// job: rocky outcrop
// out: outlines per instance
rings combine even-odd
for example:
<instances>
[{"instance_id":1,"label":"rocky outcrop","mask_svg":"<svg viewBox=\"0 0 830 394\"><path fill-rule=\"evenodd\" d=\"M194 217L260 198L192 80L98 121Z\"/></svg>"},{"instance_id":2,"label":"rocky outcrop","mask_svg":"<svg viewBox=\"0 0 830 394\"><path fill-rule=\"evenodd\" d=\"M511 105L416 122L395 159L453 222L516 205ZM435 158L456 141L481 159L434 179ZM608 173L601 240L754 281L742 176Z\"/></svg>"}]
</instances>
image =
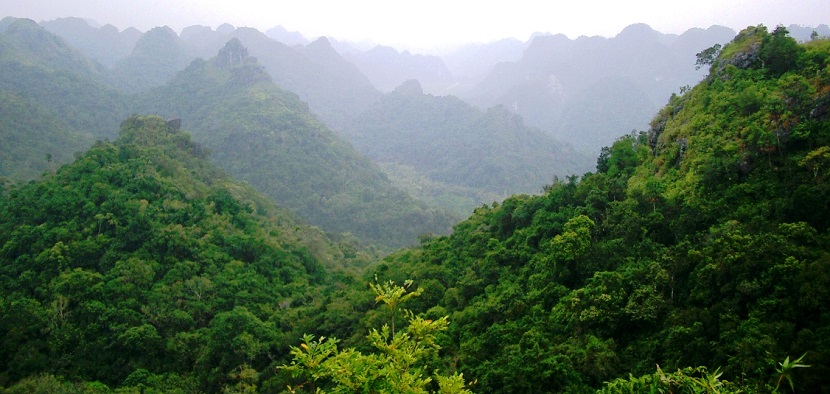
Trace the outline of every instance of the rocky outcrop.
<instances>
[{"instance_id":1,"label":"rocky outcrop","mask_svg":"<svg viewBox=\"0 0 830 394\"><path fill-rule=\"evenodd\" d=\"M226 44L219 52L216 59L216 65L219 67L225 67L237 64L242 64L249 57L247 48L236 38L229 40Z\"/></svg>"}]
</instances>

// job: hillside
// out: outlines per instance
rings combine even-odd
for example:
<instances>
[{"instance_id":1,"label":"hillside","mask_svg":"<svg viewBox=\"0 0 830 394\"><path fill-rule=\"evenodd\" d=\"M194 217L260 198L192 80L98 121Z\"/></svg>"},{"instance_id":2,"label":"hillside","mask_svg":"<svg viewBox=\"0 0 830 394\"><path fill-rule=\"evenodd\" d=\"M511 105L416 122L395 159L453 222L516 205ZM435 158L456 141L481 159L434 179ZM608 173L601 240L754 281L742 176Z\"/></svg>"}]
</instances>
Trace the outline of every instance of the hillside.
<instances>
[{"instance_id":1,"label":"hillside","mask_svg":"<svg viewBox=\"0 0 830 394\"><path fill-rule=\"evenodd\" d=\"M97 139L113 137L119 123L127 113L127 98L106 85L108 78L104 69L59 38L28 19L4 18L5 27L0 34L0 110L0 143L3 147L0 153L0 176L18 180L29 180L46 170L53 170L59 165L71 161L74 153L86 149Z\"/></svg>"},{"instance_id":2,"label":"hillside","mask_svg":"<svg viewBox=\"0 0 830 394\"><path fill-rule=\"evenodd\" d=\"M266 71L238 40L233 39L220 51L218 56L208 61L197 60L165 86L151 92L143 98L142 112L158 113L170 118L180 118L189 129L194 130L194 138L213 151L214 160L238 179L248 182L282 206L293 210L311 223L333 233L349 232L363 241L388 247L412 244L421 233L445 233L454 219L439 209L428 207L394 187L379 169L314 117L306 105L295 95L276 86Z\"/></svg>"},{"instance_id":3,"label":"hillside","mask_svg":"<svg viewBox=\"0 0 830 394\"><path fill-rule=\"evenodd\" d=\"M0 333L0 387L28 377L19 386L55 391L60 383L48 387L50 376L86 382L82 390L102 392L102 385L168 392L173 390L217 392L244 382L239 373L258 373L262 382L273 376L275 363L287 357L288 345L315 325L299 315L318 300L320 285L329 281L330 273L364 258L353 253L347 257L317 230L296 224L288 215L249 187L234 182L205 160L204 149L173 123L157 117L131 117L123 122L118 140L98 143L75 162L40 180L5 192L0 198Z\"/></svg>"},{"instance_id":4,"label":"hillside","mask_svg":"<svg viewBox=\"0 0 830 394\"><path fill-rule=\"evenodd\" d=\"M417 80L409 80L387 95L370 109L356 116L343 132L357 148L377 163L408 167L433 182L467 190L467 194L447 190L445 197L437 194L432 199L442 199L448 207L455 201L458 209L466 215L476 206L494 201L491 196L506 196L519 193L537 193L556 176L563 177L587 171L592 160L537 129L525 126L521 118L503 108L492 108L482 111L453 96L442 97L425 94Z\"/></svg>"},{"instance_id":5,"label":"hillside","mask_svg":"<svg viewBox=\"0 0 830 394\"><path fill-rule=\"evenodd\" d=\"M137 93L163 85L189 64L195 57L192 52L171 28L164 26L154 28L141 35L133 47L131 53L117 62L111 72L115 81L116 86L129 93Z\"/></svg>"},{"instance_id":6,"label":"hillside","mask_svg":"<svg viewBox=\"0 0 830 394\"><path fill-rule=\"evenodd\" d=\"M401 250L370 274L383 279L413 279L424 290L415 312L433 318L448 314L452 323L443 343L444 359L462 373L476 392L592 392L608 382L607 392L640 392L702 388L693 379L713 380L718 392L790 392L787 379L792 379L798 393L830 391L830 308L830 216L828 171L830 161L830 40L816 40L800 46L781 27L770 34L764 27L746 29L716 57L700 59L712 69L705 80L681 96L674 96L653 120L650 131L623 136L601 153L595 173L551 184L542 196L514 196L499 204L481 207L468 219L456 225L452 235L428 240L419 248ZM705 366L712 374L689 369L666 378L680 368ZM792 368L791 360L799 360L809 368Z\"/></svg>"}]
</instances>

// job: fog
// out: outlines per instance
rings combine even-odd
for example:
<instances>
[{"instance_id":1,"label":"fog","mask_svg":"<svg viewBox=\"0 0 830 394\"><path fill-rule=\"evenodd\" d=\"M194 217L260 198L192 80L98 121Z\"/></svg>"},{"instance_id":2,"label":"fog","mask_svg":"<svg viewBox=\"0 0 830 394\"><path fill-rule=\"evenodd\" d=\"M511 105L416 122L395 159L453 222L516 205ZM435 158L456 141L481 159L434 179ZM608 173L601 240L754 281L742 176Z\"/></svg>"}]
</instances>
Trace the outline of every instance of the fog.
<instances>
[{"instance_id":1,"label":"fog","mask_svg":"<svg viewBox=\"0 0 830 394\"><path fill-rule=\"evenodd\" d=\"M747 26L762 23L768 26L795 24L813 26L828 22L826 18L830 13L830 2L823 0L799 0L786 2L766 0L688 0L671 2L650 0L621 2L603 1L541 2L533 0L495 1L444 1L430 0L399 2L361 0L348 2L316 0L298 2L191 0L172 2L161 0L84 0L69 2L57 2L50 0L4 0L0 5L0 15L30 18L39 21L71 16L93 19L102 24L109 23L121 29L134 27L142 31L165 24L178 32L190 25L203 25L215 28L222 23L256 28L263 31L278 25L297 31L309 38L327 36L355 42L368 41L418 52L435 52L469 42L488 42L511 37L525 41L535 32L562 33L573 39L583 35L611 37L632 23L646 23L660 32L679 34L693 27L726 26L738 31Z\"/></svg>"}]
</instances>

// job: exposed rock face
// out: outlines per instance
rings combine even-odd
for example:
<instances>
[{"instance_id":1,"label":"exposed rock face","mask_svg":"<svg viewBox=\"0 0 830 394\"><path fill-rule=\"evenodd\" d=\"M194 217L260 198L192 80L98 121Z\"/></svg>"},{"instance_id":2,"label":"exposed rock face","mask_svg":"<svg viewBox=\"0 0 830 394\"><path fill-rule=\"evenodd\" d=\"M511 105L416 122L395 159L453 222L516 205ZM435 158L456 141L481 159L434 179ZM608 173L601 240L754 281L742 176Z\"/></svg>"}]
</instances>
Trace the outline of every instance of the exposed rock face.
<instances>
[{"instance_id":1,"label":"exposed rock face","mask_svg":"<svg viewBox=\"0 0 830 394\"><path fill-rule=\"evenodd\" d=\"M181 127L182 122L180 118L176 118L178 119L173 119L166 122L166 126L173 131L179 131Z\"/></svg>"},{"instance_id":2,"label":"exposed rock face","mask_svg":"<svg viewBox=\"0 0 830 394\"><path fill-rule=\"evenodd\" d=\"M241 44L241 43L237 38L233 38L220 50L216 59L216 64L219 68L242 63L249 57L247 48Z\"/></svg>"}]
</instances>

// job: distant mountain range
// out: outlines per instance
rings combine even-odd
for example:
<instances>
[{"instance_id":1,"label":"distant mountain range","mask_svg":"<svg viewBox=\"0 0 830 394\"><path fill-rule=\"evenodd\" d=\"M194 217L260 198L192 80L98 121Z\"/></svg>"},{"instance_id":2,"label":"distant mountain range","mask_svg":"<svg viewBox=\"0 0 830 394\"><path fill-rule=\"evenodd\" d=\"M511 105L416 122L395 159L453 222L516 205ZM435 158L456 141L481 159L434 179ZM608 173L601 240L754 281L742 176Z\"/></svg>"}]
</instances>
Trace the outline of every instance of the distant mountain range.
<instances>
[{"instance_id":1,"label":"distant mountain range","mask_svg":"<svg viewBox=\"0 0 830 394\"><path fill-rule=\"evenodd\" d=\"M38 24L26 19L6 18L0 21L0 98L2 103L0 175L9 179L29 179L69 161L96 140L113 138L119 122L132 113L149 112L182 119L196 139L212 149L219 164L326 231L347 232L369 242L396 246L410 242L421 232L445 232L459 212L510 194L539 192L554 178L587 171L601 147L632 130L645 128L654 112L675 92L701 79L704 70L694 70L695 54L714 44L728 41L735 33L726 28L693 29L681 35L662 34L645 25L632 25L613 38L583 37L573 40L561 35L535 35L527 42L508 40L464 47L443 57L419 55L379 46L368 49L324 37L312 41L278 26L264 33L250 28L189 26L179 34L165 26L142 33L132 27L121 31L109 24L98 28L79 18L63 18ZM819 35L830 34L825 25L816 29L792 28L792 34L807 40L814 29Z\"/></svg>"},{"instance_id":2,"label":"distant mountain range","mask_svg":"<svg viewBox=\"0 0 830 394\"><path fill-rule=\"evenodd\" d=\"M517 193L537 193L557 176L563 178L571 174L588 172L595 163L591 158L576 151L568 144L564 144L537 129L524 125L521 117L500 106L482 111L453 96L440 96L428 95L416 80L409 80L384 97L368 110L356 116L344 130L345 135L366 155L377 162L410 168L436 182L455 188L463 188L502 197ZM464 212L469 213L480 201L466 204Z\"/></svg>"},{"instance_id":3,"label":"distant mountain range","mask_svg":"<svg viewBox=\"0 0 830 394\"><path fill-rule=\"evenodd\" d=\"M704 70L695 70L695 54L715 44L728 42L736 33L730 29L722 27L690 30L679 36L662 34L643 24L629 26L614 38L583 37L573 40L561 35L538 36L531 41L520 61L499 63L484 80L462 96L467 100L481 106L503 105L522 115L529 124L541 128L556 137L575 144L580 148L598 151L600 147L609 145L619 135L646 128L652 114L674 93L684 86L695 84L704 76Z\"/></svg>"},{"instance_id":4,"label":"distant mountain range","mask_svg":"<svg viewBox=\"0 0 830 394\"><path fill-rule=\"evenodd\" d=\"M0 40L0 100L3 104L0 131L3 150L0 154L0 176L12 181L22 181L34 178L41 172L54 170L73 159L73 153L87 149L95 140L113 138L121 121L131 113L150 113L179 118L199 142L213 151L212 160L238 178L249 182L284 207L290 209L305 220L347 240L351 237L385 248L413 243L422 233L446 233L457 217L418 201L392 185L379 168L316 118L296 94L279 88L265 69L235 37L210 60L195 59L181 71L171 67L171 60L181 61L192 49L169 28L156 28L142 35L131 54L107 69L32 21L8 18L3 20ZM282 46L255 31L241 30L252 41L259 37L266 43ZM309 48L310 56L323 56ZM125 72L134 66L134 73Z\"/></svg>"},{"instance_id":5,"label":"distant mountain range","mask_svg":"<svg viewBox=\"0 0 830 394\"><path fill-rule=\"evenodd\" d=\"M360 238L381 245L401 245L425 232L446 232L456 218L437 209L433 209L394 188L377 167L314 117L307 106L295 94L276 87L266 70L237 39L233 38L210 60L196 60L166 85L148 92L140 98L137 108L144 113L157 113L169 118L180 118L195 137L213 152L214 160L238 179L248 182L283 206L296 212L311 223L337 233L349 232Z\"/></svg>"}]
</instances>

